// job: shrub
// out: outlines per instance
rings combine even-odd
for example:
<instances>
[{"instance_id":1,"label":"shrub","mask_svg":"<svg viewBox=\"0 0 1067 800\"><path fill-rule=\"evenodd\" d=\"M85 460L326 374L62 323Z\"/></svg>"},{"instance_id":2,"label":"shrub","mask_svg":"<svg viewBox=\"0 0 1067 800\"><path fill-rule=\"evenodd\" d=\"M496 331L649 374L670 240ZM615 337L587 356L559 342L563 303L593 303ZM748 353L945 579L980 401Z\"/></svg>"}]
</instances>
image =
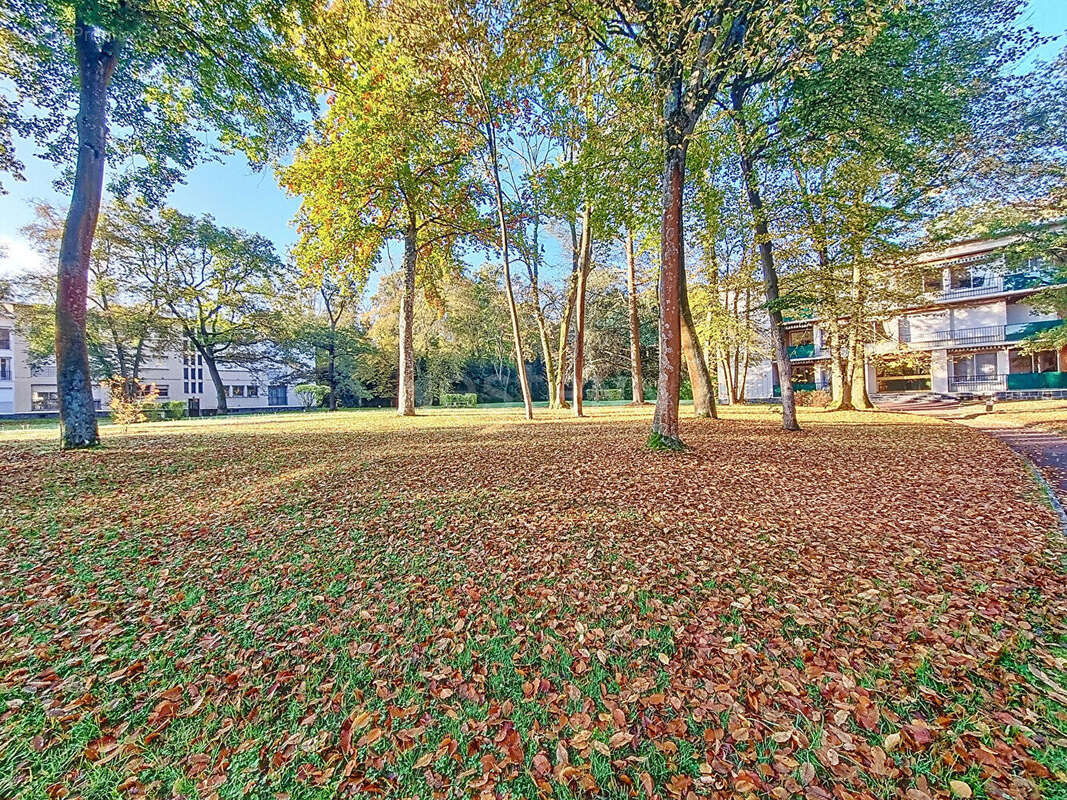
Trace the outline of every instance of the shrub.
<instances>
[{"instance_id":1,"label":"shrub","mask_svg":"<svg viewBox=\"0 0 1067 800\"><path fill-rule=\"evenodd\" d=\"M623 399L623 390L618 388L609 388L600 390L600 399L608 401L621 400Z\"/></svg>"},{"instance_id":2,"label":"shrub","mask_svg":"<svg viewBox=\"0 0 1067 800\"><path fill-rule=\"evenodd\" d=\"M171 419L184 419L187 415L188 407L186 402L179 400L174 400L163 403L166 418Z\"/></svg>"},{"instance_id":3,"label":"shrub","mask_svg":"<svg viewBox=\"0 0 1067 800\"><path fill-rule=\"evenodd\" d=\"M329 393L331 389L327 386L318 384L302 384L295 386L294 391L304 406L305 410L321 405L323 401Z\"/></svg>"},{"instance_id":4,"label":"shrub","mask_svg":"<svg viewBox=\"0 0 1067 800\"><path fill-rule=\"evenodd\" d=\"M806 406L823 408L829 405L832 400L832 396L830 392L824 389L818 389L814 390L798 390L794 392L795 402L797 406Z\"/></svg>"},{"instance_id":5,"label":"shrub","mask_svg":"<svg viewBox=\"0 0 1067 800\"><path fill-rule=\"evenodd\" d=\"M144 423L150 419L158 394L154 385L144 385L135 379L112 376L101 383L109 392L109 407L113 423L123 425Z\"/></svg>"},{"instance_id":6,"label":"shrub","mask_svg":"<svg viewBox=\"0 0 1067 800\"><path fill-rule=\"evenodd\" d=\"M478 397L477 393L465 393L461 394L451 393L442 393L440 396L440 403L442 407L477 407Z\"/></svg>"}]
</instances>

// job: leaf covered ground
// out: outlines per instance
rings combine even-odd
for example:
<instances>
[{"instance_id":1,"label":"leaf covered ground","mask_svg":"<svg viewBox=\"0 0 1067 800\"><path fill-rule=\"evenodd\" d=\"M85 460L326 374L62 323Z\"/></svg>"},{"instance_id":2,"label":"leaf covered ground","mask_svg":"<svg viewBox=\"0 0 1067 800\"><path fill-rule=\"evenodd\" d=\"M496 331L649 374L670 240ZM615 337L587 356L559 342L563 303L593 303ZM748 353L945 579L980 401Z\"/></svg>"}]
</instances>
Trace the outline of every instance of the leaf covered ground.
<instances>
[{"instance_id":1,"label":"leaf covered ground","mask_svg":"<svg viewBox=\"0 0 1067 800\"><path fill-rule=\"evenodd\" d=\"M963 426L914 417L806 412L804 433L785 436L772 412L739 408L722 421L683 423L692 452L671 456L646 451L647 412L598 408L583 422L558 415L527 425L513 411L432 413L404 421L384 412L292 415L108 428L102 451L58 455L49 431L17 432L0 441L2 572L0 576L0 797L524 798L863 797L1063 797L1067 778L1066 547L1030 476L1003 446Z\"/></svg>"}]
</instances>

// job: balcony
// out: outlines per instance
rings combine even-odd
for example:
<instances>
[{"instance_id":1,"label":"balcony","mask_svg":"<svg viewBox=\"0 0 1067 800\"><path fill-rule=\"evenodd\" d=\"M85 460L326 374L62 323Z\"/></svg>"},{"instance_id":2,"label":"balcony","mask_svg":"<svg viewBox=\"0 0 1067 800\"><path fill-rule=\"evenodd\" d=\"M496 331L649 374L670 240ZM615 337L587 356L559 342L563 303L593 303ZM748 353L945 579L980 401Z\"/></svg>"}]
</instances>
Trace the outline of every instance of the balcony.
<instances>
[{"instance_id":1,"label":"balcony","mask_svg":"<svg viewBox=\"0 0 1067 800\"><path fill-rule=\"evenodd\" d=\"M929 334L920 334L902 338L902 340L934 349L944 347L962 347L1003 344L1022 341L1038 334L1058 327L1064 324L1065 320L1050 320L1006 325L998 325L937 331Z\"/></svg>"},{"instance_id":2,"label":"balcony","mask_svg":"<svg viewBox=\"0 0 1067 800\"><path fill-rule=\"evenodd\" d=\"M935 292L934 296L943 301L954 301L979 297L1006 292L1012 292L1055 285L1056 281L1054 276L1048 273L1030 272L1028 273L1015 273L1007 275L988 275L977 277L981 284L947 289L939 293ZM977 278L971 277L972 283Z\"/></svg>"},{"instance_id":3,"label":"balcony","mask_svg":"<svg viewBox=\"0 0 1067 800\"><path fill-rule=\"evenodd\" d=\"M806 344L796 345L788 347L788 353L791 360L818 359L828 357L828 352L821 347L817 348L814 343L808 343Z\"/></svg>"},{"instance_id":4,"label":"balcony","mask_svg":"<svg viewBox=\"0 0 1067 800\"><path fill-rule=\"evenodd\" d=\"M977 375L949 376L948 387L950 392L978 394L1002 391L1006 388L1006 376L997 374Z\"/></svg>"}]
</instances>

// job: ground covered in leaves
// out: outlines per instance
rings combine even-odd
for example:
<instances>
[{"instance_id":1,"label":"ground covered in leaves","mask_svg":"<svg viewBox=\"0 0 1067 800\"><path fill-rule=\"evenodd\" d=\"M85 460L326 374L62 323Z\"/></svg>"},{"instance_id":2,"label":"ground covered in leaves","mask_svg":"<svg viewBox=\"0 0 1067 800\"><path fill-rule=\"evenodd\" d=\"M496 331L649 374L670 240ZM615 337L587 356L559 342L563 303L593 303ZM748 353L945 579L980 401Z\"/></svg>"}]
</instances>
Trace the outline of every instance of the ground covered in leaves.
<instances>
[{"instance_id":1,"label":"ground covered in leaves","mask_svg":"<svg viewBox=\"0 0 1067 800\"><path fill-rule=\"evenodd\" d=\"M1065 542L1027 471L1004 446L959 425L917 417L806 412L804 433L785 436L771 411L739 409L720 422L684 422L688 454L656 454L643 448L649 412L598 408L582 422L560 416L522 424L514 411L433 413L407 421L376 411L246 418L107 429L102 451L60 456L48 431L9 432L0 443L5 504L0 509L0 797L524 798L863 797L1065 797L1067 753Z\"/></svg>"}]
</instances>

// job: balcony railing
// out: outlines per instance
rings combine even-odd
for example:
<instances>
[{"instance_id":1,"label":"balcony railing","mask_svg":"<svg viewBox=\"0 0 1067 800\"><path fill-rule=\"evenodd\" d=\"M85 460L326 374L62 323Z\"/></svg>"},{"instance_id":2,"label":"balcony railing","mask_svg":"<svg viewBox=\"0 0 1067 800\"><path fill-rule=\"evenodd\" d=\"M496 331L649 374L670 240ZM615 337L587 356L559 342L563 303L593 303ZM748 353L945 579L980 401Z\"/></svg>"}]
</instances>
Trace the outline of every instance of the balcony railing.
<instances>
[{"instance_id":1,"label":"balcony railing","mask_svg":"<svg viewBox=\"0 0 1067 800\"><path fill-rule=\"evenodd\" d=\"M807 344L795 345L788 348L789 357L793 360L817 358L823 358L828 357L828 351L820 347L816 347L812 342Z\"/></svg>"},{"instance_id":2,"label":"balcony railing","mask_svg":"<svg viewBox=\"0 0 1067 800\"><path fill-rule=\"evenodd\" d=\"M926 334L913 335L902 340L933 347L942 346L974 346L1022 341L1040 333L1056 328L1064 324L1065 320L1049 320L1007 325L1000 325L944 330Z\"/></svg>"},{"instance_id":3,"label":"balcony railing","mask_svg":"<svg viewBox=\"0 0 1067 800\"><path fill-rule=\"evenodd\" d=\"M952 288L934 294L947 301L971 298L1004 292L1011 292L1054 285L1056 281L1053 275L1041 272L1029 272L1004 275L992 275L978 276L982 285ZM969 279L973 282L975 278Z\"/></svg>"},{"instance_id":4,"label":"balcony railing","mask_svg":"<svg viewBox=\"0 0 1067 800\"><path fill-rule=\"evenodd\" d=\"M949 392L979 393L1001 391L1005 390L1005 376L997 374L979 375L953 376L949 378Z\"/></svg>"}]
</instances>

